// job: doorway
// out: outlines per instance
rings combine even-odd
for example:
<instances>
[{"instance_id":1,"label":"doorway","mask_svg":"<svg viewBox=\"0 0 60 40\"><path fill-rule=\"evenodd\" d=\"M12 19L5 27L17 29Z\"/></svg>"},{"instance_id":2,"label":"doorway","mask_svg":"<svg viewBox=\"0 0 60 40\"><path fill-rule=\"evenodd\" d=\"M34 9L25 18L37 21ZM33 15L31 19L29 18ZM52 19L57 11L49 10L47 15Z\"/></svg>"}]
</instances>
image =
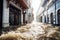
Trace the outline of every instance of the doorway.
<instances>
[{"instance_id":1,"label":"doorway","mask_svg":"<svg viewBox=\"0 0 60 40\"><path fill-rule=\"evenodd\" d=\"M20 14L21 11L12 5L10 5L9 8L9 21L10 25L20 25L21 23L21 12Z\"/></svg>"},{"instance_id":2,"label":"doorway","mask_svg":"<svg viewBox=\"0 0 60 40\"><path fill-rule=\"evenodd\" d=\"M53 13L51 13L50 16L50 21L52 25L53 23Z\"/></svg>"},{"instance_id":3,"label":"doorway","mask_svg":"<svg viewBox=\"0 0 60 40\"><path fill-rule=\"evenodd\" d=\"M46 16L44 16L45 19L44 20L46 24Z\"/></svg>"},{"instance_id":4,"label":"doorway","mask_svg":"<svg viewBox=\"0 0 60 40\"><path fill-rule=\"evenodd\" d=\"M60 25L60 8L57 12L57 13L58 19L57 17L58 21L58 25Z\"/></svg>"},{"instance_id":5,"label":"doorway","mask_svg":"<svg viewBox=\"0 0 60 40\"><path fill-rule=\"evenodd\" d=\"M40 21L41 23L42 21L42 15Z\"/></svg>"},{"instance_id":6,"label":"doorway","mask_svg":"<svg viewBox=\"0 0 60 40\"><path fill-rule=\"evenodd\" d=\"M23 22L25 25L25 13L23 13Z\"/></svg>"}]
</instances>

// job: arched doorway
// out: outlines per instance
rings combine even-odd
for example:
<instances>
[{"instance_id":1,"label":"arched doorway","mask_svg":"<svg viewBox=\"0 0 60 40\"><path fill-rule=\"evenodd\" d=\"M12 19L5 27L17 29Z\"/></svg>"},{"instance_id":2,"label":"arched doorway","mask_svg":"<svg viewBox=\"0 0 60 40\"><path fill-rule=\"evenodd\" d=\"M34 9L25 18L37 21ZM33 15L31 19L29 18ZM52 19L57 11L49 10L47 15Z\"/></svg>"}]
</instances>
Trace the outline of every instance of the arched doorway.
<instances>
[{"instance_id":1,"label":"arched doorway","mask_svg":"<svg viewBox=\"0 0 60 40\"><path fill-rule=\"evenodd\" d=\"M50 21L52 25L53 23L53 13L51 13L50 16Z\"/></svg>"},{"instance_id":2,"label":"arched doorway","mask_svg":"<svg viewBox=\"0 0 60 40\"><path fill-rule=\"evenodd\" d=\"M60 25L60 8L57 12L57 16L58 18L57 17L58 21L58 25Z\"/></svg>"}]
</instances>

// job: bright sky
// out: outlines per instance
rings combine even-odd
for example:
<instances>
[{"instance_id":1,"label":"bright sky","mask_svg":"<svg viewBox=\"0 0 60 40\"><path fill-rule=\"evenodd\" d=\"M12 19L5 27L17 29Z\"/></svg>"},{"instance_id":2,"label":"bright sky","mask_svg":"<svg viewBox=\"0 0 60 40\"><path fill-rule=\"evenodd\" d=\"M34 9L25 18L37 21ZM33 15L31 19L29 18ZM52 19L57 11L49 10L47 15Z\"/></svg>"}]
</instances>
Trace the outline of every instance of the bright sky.
<instances>
[{"instance_id":1,"label":"bright sky","mask_svg":"<svg viewBox=\"0 0 60 40\"><path fill-rule=\"evenodd\" d=\"M32 6L34 9L34 13L36 13L39 7L41 1L39 0L32 0Z\"/></svg>"},{"instance_id":2,"label":"bright sky","mask_svg":"<svg viewBox=\"0 0 60 40\"><path fill-rule=\"evenodd\" d=\"M36 14L38 13L36 13L40 5L41 0L32 0L32 6L34 9L34 13L33 11L34 15L34 19L36 20Z\"/></svg>"}]
</instances>

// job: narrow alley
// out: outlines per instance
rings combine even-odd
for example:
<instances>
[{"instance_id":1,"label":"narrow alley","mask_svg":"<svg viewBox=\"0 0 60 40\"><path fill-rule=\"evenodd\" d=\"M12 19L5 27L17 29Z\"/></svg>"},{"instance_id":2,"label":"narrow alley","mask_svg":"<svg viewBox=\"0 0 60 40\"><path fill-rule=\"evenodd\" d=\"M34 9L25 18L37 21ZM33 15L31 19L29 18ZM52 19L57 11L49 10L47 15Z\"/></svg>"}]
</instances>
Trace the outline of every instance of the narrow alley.
<instances>
[{"instance_id":1,"label":"narrow alley","mask_svg":"<svg viewBox=\"0 0 60 40\"><path fill-rule=\"evenodd\" d=\"M0 40L60 40L60 0L0 0Z\"/></svg>"}]
</instances>

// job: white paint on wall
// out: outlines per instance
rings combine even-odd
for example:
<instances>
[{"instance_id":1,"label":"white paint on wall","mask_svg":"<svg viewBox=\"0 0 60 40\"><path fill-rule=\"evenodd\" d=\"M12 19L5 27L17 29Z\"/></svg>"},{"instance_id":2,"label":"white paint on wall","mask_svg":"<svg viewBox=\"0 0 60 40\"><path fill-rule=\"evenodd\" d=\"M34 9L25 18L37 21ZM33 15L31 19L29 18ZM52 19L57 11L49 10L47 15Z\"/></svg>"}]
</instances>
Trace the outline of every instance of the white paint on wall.
<instances>
[{"instance_id":1,"label":"white paint on wall","mask_svg":"<svg viewBox=\"0 0 60 40\"><path fill-rule=\"evenodd\" d=\"M9 25L9 8L7 8L7 1L5 0L3 0L3 20L2 24L3 22L3 27L8 27Z\"/></svg>"}]
</instances>

